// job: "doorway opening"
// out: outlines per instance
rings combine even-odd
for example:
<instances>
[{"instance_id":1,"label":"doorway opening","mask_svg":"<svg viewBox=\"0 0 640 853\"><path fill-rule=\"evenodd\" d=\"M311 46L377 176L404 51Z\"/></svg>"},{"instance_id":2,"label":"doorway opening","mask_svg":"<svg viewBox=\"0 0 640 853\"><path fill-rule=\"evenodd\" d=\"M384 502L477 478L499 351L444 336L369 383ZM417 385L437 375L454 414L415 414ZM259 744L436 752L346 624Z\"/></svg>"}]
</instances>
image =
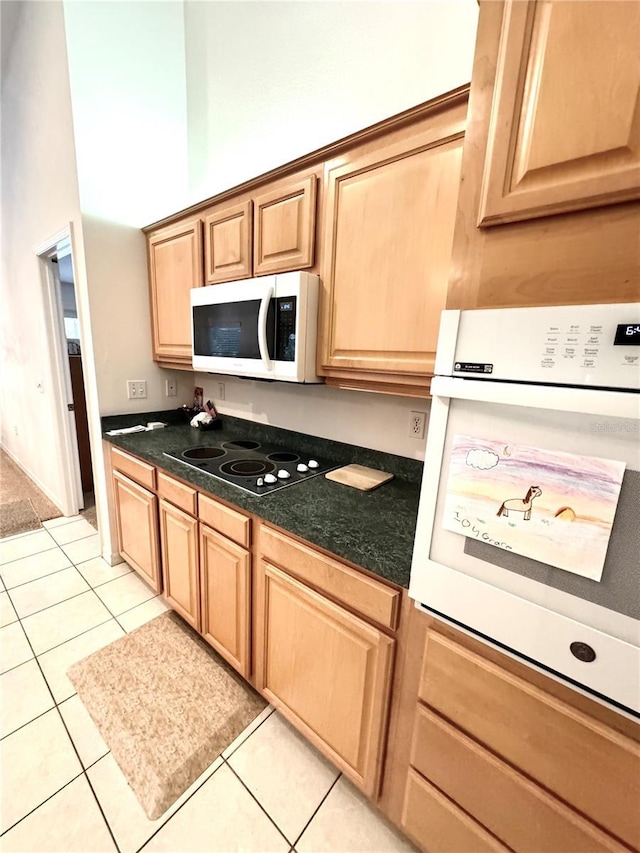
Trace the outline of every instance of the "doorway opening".
<instances>
[{"instance_id":1,"label":"doorway opening","mask_svg":"<svg viewBox=\"0 0 640 853\"><path fill-rule=\"evenodd\" d=\"M95 525L95 502L93 486L93 475L89 437L89 432L80 333L71 250L70 245L66 244L58 245L57 257L50 259L54 265L53 273L60 289L61 303L71 385L72 401L76 432L76 440L82 492L82 502L81 513L92 515L93 519L88 519Z\"/></svg>"},{"instance_id":2,"label":"doorway opening","mask_svg":"<svg viewBox=\"0 0 640 853\"><path fill-rule=\"evenodd\" d=\"M61 448L61 472L63 491L63 512L67 517L81 512L96 527L92 468L82 355L82 331L78 315L70 229L66 229L36 250L43 267L43 282L51 361L52 386L56 403L56 412Z\"/></svg>"}]
</instances>

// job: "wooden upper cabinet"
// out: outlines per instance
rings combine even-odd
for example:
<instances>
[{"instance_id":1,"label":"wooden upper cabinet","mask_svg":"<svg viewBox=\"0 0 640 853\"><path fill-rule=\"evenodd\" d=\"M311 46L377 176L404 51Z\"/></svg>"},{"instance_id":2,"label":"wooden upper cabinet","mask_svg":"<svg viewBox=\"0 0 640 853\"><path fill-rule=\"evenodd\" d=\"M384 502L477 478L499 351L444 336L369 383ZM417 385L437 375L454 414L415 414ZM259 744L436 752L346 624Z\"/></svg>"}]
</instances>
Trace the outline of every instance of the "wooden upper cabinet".
<instances>
[{"instance_id":1,"label":"wooden upper cabinet","mask_svg":"<svg viewBox=\"0 0 640 853\"><path fill-rule=\"evenodd\" d=\"M313 266L314 260L316 202L316 175L310 175L302 180L254 197L255 212L254 227L254 273L257 275L301 269Z\"/></svg>"},{"instance_id":2,"label":"wooden upper cabinet","mask_svg":"<svg viewBox=\"0 0 640 853\"><path fill-rule=\"evenodd\" d=\"M207 284L236 280L250 277L252 273L252 202L250 200L215 211L205 217L205 240L206 278Z\"/></svg>"},{"instance_id":3,"label":"wooden upper cabinet","mask_svg":"<svg viewBox=\"0 0 640 853\"><path fill-rule=\"evenodd\" d=\"M566 2L562 0L509 0L505 7L478 220L480 225L510 222L620 202L640 197L640 6L636 0L622 2Z\"/></svg>"},{"instance_id":4,"label":"wooden upper cabinet","mask_svg":"<svg viewBox=\"0 0 640 853\"><path fill-rule=\"evenodd\" d=\"M238 280L257 275L277 273L311 267L314 263L317 176L312 174L300 179L268 186L263 193L239 200L236 204L213 209L205 218L205 271L207 284Z\"/></svg>"},{"instance_id":5,"label":"wooden upper cabinet","mask_svg":"<svg viewBox=\"0 0 640 853\"><path fill-rule=\"evenodd\" d=\"M320 330L320 366L328 377L336 370L355 375L377 374L401 385L429 375L433 369L440 315L445 304L459 184L466 102L447 125L428 130L384 148L377 147L345 163L343 159L327 167L327 186L323 288L323 311ZM421 380L423 395L427 393L427 379Z\"/></svg>"},{"instance_id":6,"label":"wooden upper cabinet","mask_svg":"<svg viewBox=\"0 0 640 853\"><path fill-rule=\"evenodd\" d=\"M148 257L152 319L153 355L154 360L190 364L192 357L190 309L190 289L203 285L202 219L188 219L178 225L150 234L148 240Z\"/></svg>"}]
</instances>

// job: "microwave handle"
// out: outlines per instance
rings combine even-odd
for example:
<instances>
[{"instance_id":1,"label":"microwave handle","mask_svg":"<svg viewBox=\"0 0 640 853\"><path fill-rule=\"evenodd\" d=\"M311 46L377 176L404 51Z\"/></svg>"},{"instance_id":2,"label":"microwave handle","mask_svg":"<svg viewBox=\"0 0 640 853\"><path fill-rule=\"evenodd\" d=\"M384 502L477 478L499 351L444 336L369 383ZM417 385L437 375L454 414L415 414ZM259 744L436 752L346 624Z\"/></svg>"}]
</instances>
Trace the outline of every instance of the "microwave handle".
<instances>
[{"instance_id":1,"label":"microwave handle","mask_svg":"<svg viewBox=\"0 0 640 853\"><path fill-rule=\"evenodd\" d=\"M269 355L267 341L267 318L270 301L273 297L274 291L273 286L268 286L262 298L259 310L258 319L258 343L260 355L265 368L270 371L272 370L272 364Z\"/></svg>"}]
</instances>

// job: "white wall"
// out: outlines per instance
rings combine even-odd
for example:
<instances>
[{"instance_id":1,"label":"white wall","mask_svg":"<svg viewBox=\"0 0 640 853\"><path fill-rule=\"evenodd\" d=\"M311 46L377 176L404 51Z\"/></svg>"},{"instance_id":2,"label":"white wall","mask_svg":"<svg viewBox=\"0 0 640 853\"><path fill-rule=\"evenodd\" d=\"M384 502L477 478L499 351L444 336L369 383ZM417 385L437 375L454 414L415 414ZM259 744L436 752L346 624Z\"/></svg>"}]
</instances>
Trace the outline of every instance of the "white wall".
<instances>
[{"instance_id":1,"label":"white wall","mask_svg":"<svg viewBox=\"0 0 640 853\"><path fill-rule=\"evenodd\" d=\"M64 4L70 81L95 361L100 413L107 414L164 409L176 401L165 397L164 388L167 373L156 365L151 356L151 331L145 243L140 227L184 205L187 189L187 141L183 2L80 2L65 0ZM148 399L128 400L126 389L127 379L147 379Z\"/></svg>"},{"instance_id":2,"label":"white wall","mask_svg":"<svg viewBox=\"0 0 640 853\"><path fill-rule=\"evenodd\" d=\"M476 0L447 0L443 2L204 2L185 0L190 186L193 201L205 198L385 118L470 81L478 13ZM339 390L327 387L308 387L226 380L226 401L216 400L217 384L213 377L199 376L200 382L222 412L415 458L424 457L424 442L407 436L411 410L428 411L429 404L420 400Z\"/></svg>"},{"instance_id":3,"label":"white wall","mask_svg":"<svg viewBox=\"0 0 640 853\"><path fill-rule=\"evenodd\" d=\"M418 459L424 459L425 440L408 437L410 410L429 413L429 401L403 398L395 396L336 389L325 385L292 385L285 383L270 383L204 374L196 374L197 383L203 387L205 400L213 400L219 412L304 433ZM218 395L219 382L224 384L225 398L222 402Z\"/></svg>"},{"instance_id":4,"label":"white wall","mask_svg":"<svg viewBox=\"0 0 640 853\"><path fill-rule=\"evenodd\" d=\"M417 2L206 2L185 0L190 175L193 200L205 198L342 137L470 81L478 13L477 0L424 0Z\"/></svg>"},{"instance_id":5,"label":"white wall","mask_svg":"<svg viewBox=\"0 0 640 853\"><path fill-rule=\"evenodd\" d=\"M476 1L407 3L311 2L244 3L191 0L100 2L94 0L21 3L21 16L11 14L9 50L3 50L2 111L2 382L2 442L56 501L61 478L58 440L47 419L51 378L45 334L41 278L33 247L72 222L78 310L90 344L84 351L92 443L98 446L100 414L149 410L190 401L195 376L178 372L178 400L164 397L165 372L152 362L146 260L140 226L469 80L477 13ZM222 411L413 456L421 454L406 436L408 412L420 402L324 388L275 387L229 380ZM147 401L126 400L126 379L148 379ZM105 482L97 470L97 500L104 506ZM215 399L214 379L204 377L206 392ZM43 378L45 394L35 397L37 382Z\"/></svg>"},{"instance_id":6,"label":"white wall","mask_svg":"<svg viewBox=\"0 0 640 853\"><path fill-rule=\"evenodd\" d=\"M0 324L3 333L0 352L2 445L58 506L62 503L63 461L60 454L61 441L53 414L52 369L48 348L42 273L34 248L72 223L77 235L81 228L62 8L61 3L26 3L17 5L1 3L3 20L8 6L12 6L11 37L3 45L2 106L2 272ZM43 394L35 389L42 379Z\"/></svg>"}]
</instances>

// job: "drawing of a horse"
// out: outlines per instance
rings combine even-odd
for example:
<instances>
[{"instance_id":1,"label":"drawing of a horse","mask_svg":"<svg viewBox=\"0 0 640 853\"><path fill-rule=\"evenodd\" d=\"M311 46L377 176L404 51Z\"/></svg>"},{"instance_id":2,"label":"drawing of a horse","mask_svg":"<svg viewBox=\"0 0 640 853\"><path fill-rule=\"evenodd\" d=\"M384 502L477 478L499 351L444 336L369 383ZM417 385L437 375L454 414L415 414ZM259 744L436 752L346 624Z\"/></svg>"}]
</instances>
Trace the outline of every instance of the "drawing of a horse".
<instances>
[{"instance_id":1,"label":"drawing of a horse","mask_svg":"<svg viewBox=\"0 0 640 853\"><path fill-rule=\"evenodd\" d=\"M523 519L528 521L531 517L531 512L533 500L542 494L541 489L537 486L531 486L527 492L524 499L509 499L503 502L497 513L498 517L503 516L508 517L510 511L520 512L524 514Z\"/></svg>"}]
</instances>

